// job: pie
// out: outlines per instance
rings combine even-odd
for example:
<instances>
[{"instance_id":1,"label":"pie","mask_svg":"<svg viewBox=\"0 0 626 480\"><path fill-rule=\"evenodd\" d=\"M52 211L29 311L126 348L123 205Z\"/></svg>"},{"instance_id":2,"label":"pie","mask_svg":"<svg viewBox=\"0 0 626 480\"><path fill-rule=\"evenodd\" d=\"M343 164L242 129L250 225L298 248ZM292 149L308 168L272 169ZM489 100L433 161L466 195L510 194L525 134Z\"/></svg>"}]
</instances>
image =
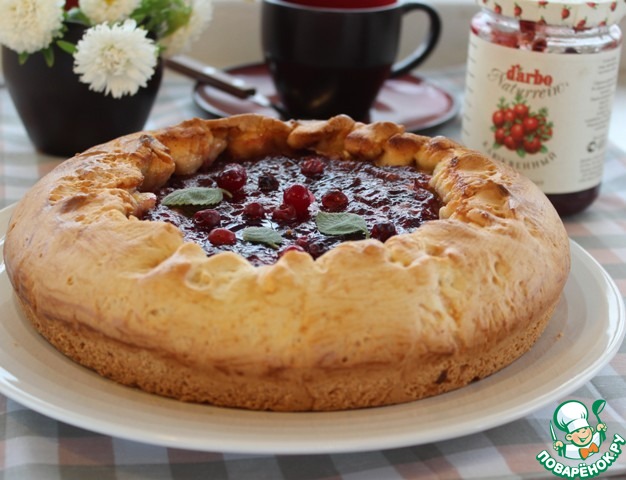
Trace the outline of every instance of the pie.
<instances>
[{"instance_id":1,"label":"pie","mask_svg":"<svg viewBox=\"0 0 626 480\"><path fill-rule=\"evenodd\" d=\"M214 120L193 119L169 128L132 134L92 148L64 162L37 183L15 207L3 247L6 270L24 314L51 344L75 361L119 383L180 400L247 409L284 411L341 410L407 402L459 388L502 369L528 351L544 330L561 296L570 269L569 240L559 216L536 186L514 170L443 137L430 138L406 132L393 123L362 124L342 115L326 121L280 121L253 114Z\"/></svg>"}]
</instances>

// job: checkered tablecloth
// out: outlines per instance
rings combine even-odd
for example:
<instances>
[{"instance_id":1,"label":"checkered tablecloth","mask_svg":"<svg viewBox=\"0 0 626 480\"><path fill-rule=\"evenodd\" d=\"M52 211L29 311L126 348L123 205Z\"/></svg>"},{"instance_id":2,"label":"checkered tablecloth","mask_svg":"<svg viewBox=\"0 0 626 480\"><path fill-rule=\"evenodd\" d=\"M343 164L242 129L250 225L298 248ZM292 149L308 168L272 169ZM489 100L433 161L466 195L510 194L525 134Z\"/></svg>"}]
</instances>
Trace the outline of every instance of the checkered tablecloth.
<instances>
[{"instance_id":1,"label":"checkered tablecloth","mask_svg":"<svg viewBox=\"0 0 626 480\"><path fill-rule=\"evenodd\" d=\"M470 436L431 444L380 451L319 455L258 455L189 451L138 443L95 433L48 418L0 395L0 480L49 479L126 479L349 480L444 479L502 479L557 478L543 468L534 457L544 449L552 452L552 443L547 429L558 402L548 405L520 420ZM589 210L565 221L570 236L599 261L615 281L622 295L626 294L626 153L610 146L607 157L605 179L601 196ZM16 202L37 179L62 160L34 152L5 89L0 87L0 207ZM626 437L626 350L623 345L616 357L591 381L561 401L577 399L588 405L600 397L608 402L602 417L612 431ZM192 84L189 80L168 73L147 128L173 124L192 116L201 116L190 95ZM462 70L431 73L430 78L458 94L462 85ZM617 459L600 477L626 477L626 454ZM457 119L434 131L458 139L459 123Z\"/></svg>"}]
</instances>

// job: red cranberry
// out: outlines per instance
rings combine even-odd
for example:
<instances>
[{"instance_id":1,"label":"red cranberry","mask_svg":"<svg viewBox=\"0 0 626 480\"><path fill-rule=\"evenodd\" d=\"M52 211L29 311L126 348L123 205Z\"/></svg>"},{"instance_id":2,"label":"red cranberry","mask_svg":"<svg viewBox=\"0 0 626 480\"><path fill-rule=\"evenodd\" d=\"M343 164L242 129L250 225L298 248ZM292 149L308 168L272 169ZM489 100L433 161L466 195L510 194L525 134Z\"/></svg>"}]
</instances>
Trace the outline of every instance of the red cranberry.
<instances>
[{"instance_id":1,"label":"red cranberry","mask_svg":"<svg viewBox=\"0 0 626 480\"><path fill-rule=\"evenodd\" d=\"M236 242L236 237L235 233L225 228L216 228L209 233L208 238L211 243L216 246L223 245L234 245Z\"/></svg>"},{"instance_id":2,"label":"red cranberry","mask_svg":"<svg viewBox=\"0 0 626 480\"><path fill-rule=\"evenodd\" d=\"M305 249L298 245L291 245L281 250L278 254L278 256L281 257L285 254L290 251L294 251L305 252Z\"/></svg>"},{"instance_id":3,"label":"red cranberry","mask_svg":"<svg viewBox=\"0 0 626 480\"><path fill-rule=\"evenodd\" d=\"M260 190L265 192L277 190L279 186L279 182L273 174L266 173L258 177L258 187Z\"/></svg>"},{"instance_id":4,"label":"red cranberry","mask_svg":"<svg viewBox=\"0 0 626 480\"><path fill-rule=\"evenodd\" d=\"M381 222L383 223L378 223L374 225L371 232L371 236L379 241L384 242L389 238L397 234L396 228L392 223L386 222Z\"/></svg>"},{"instance_id":5,"label":"red cranberry","mask_svg":"<svg viewBox=\"0 0 626 480\"><path fill-rule=\"evenodd\" d=\"M251 202L244 207L243 211L243 215L249 218L254 219L260 219L265 217L265 208L260 203L256 202Z\"/></svg>"},{"instance_id":6,"label":"red cranberry","mask_svg":"<svg viewBox=\"0 0 626 480\"><path fill-rule=\"evenodd\" d=\"M339 212L345 210L349 202L348 197L344 193L339 190L330 190L322 196L321 202L324 209L330 212Z\"/></svg>"},{"instance_id":7,"label":"red cranberry","mask_svg":"<svg viewBox=\"0 0 626 480\"><path fill-rule=\"evenodd\" d=\"M314 176L321 175L324 171L324 163L321 159L314 157L310 158L306 158L301 164L301 173L306 176Z\"/></svg>"},{"instance_id":8,"label":"red cranberry","mask_svg":"<svg viewBox=\"0 0 626 480\"><path fill-rule=\"evenodd\" d=\"M193 216L193 220L196 225L203 228L208 229L212 229L220 225L221 221L221 217L219 212L213 209L204 209L196 212Z\"/></svg>"},{"instance_id":9,"label":"red cranberry","mask_svg":"<svg viewBox=\"0 0 626 480\"><path fill-rule=\"evenodd\" d=\"M326 252L326 248L323 243L318 241L315 241L308 244L307 252L314 258L317 258Z\"/></svg>"},{"instance_id":10,"label":"red cranberry","mask_svg":"<svg viewBox=\"0 0 626 480\"><path fill-rule=\"evenodd\" d=\"M230 192L235 192L241 189L245 185L247 178L247 173L243 166L236 164L231 164L226 167L219 175L217 179L217 183L219 187L229 191Z\"/></svg>"},{"instance_id":11,"label":"red cranberry","mask_svg":"<svg viewBox=\"0 0 626 480\"><path fill-rule=\"evenodd\" d=\"M289 187L283 192L283 199L286 204L293 206L298 214L302 214L307 212L309 205L313 202L314 198L308 188L302 185L297 184Z\"/></svg>"},{"instance_id":12,"label":"red cranberry","mask_svg":"<svg viewBox=\"0 0 626 480\"><path fill-rule=\"evenodd\" d=\"M286 204L282 204L272 212L272 219L277 222L282 223L289 223L294 222L297 218L297 213L295 208L291 205Z\"/></svg>"},{"instance_id":13,"label":"red cranberry","mask_svg":"<svg viewBox=\"0 0 626 480\"><path fill-rule=\"evenodd\" d=\"M300 247L305 251L309 250L308 249L309 243L310 241L308 237L304 236L305 237L300 237L296 239L296 245Z\"/></svg>"}]
</instances>

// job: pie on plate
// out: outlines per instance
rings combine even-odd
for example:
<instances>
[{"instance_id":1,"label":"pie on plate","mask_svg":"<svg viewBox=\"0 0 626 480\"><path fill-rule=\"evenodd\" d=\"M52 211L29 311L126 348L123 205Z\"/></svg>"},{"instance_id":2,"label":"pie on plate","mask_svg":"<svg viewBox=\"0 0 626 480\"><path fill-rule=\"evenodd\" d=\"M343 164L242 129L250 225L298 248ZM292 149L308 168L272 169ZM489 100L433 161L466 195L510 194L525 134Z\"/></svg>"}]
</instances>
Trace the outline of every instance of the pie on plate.
<instances>
[{"instance_id":1,"label":"pie on plate","mask_svg":"<svg viewBox=\"0 0 626 480\"><path fill-rule=\"evenodd\" d=\"M559 216L536 186L512 169L442 137L431 138L408 133L393 123L361 124L341 115L326 121L281 121L254 114L214 120L193 119L169 128L129 135L90 149L66 161L38 182L16 206L5 240L4 255L8 275L26 317L51 344L77 362L117 382L176 399L249 409L291 411L352 409L406 402L456 389L504 368L528 350L542 333L562 293L570 268L569 240Z\"/></svg>"}]
</instances>

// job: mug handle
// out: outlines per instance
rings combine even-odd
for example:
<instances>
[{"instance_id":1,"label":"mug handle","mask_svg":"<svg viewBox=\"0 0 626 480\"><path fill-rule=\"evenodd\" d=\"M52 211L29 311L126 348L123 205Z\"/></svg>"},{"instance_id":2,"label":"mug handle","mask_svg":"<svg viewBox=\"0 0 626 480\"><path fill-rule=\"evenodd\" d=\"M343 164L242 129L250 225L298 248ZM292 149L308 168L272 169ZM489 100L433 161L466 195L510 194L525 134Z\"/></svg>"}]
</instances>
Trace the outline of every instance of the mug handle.
<instances>
[{"instance_id":1,"label":"mug handle","mask_svg":"<svg viewBox=\"0 0 626 480\"><path fill-rule=\"evenodd\" d=\"M430 55L437 44L441 33L441 21L437 12L431 7L425 4L409 1L402 4L401 8L403 16L411 11L420 10L425 12L429 18L430 24L430 28L426 39L409 56L393 65L390 76L394 78L408 73L424 61Z\"/></svg>"}]
</instances>

